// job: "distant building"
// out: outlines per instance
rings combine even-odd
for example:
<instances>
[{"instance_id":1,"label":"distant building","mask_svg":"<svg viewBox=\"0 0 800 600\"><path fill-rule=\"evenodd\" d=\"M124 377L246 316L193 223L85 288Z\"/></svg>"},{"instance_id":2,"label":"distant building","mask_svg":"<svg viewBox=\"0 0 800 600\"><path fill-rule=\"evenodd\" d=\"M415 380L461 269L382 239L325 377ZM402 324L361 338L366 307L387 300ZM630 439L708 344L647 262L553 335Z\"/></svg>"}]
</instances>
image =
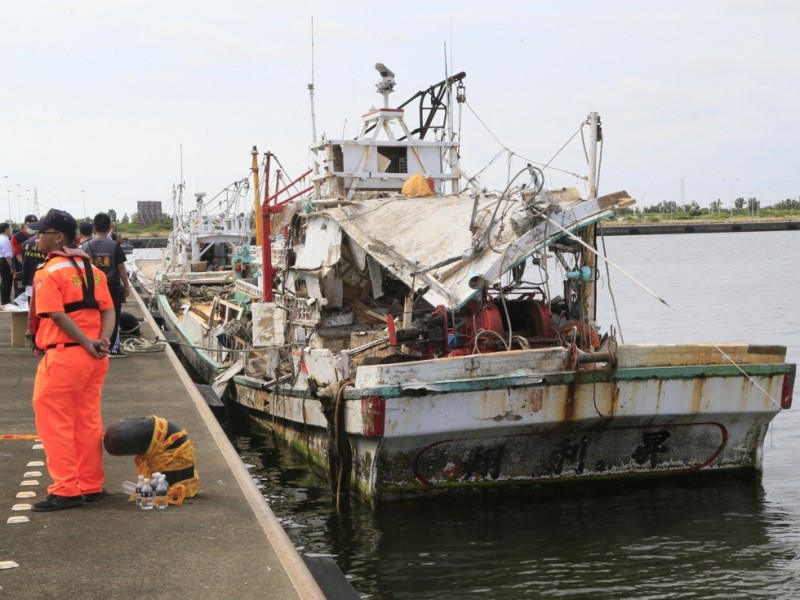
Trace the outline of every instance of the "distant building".
<instances>
[{"instance_id":1,"label":"distant building","mask_svg":"<svg viewBox=\"0 0 800 600\"><path fill-rule=\"evenodd\" d=\"M162 214L162 201L137 201L137 210L140 223L146 225L152 224L160 221Z\"/></svg>"}]
</instances>

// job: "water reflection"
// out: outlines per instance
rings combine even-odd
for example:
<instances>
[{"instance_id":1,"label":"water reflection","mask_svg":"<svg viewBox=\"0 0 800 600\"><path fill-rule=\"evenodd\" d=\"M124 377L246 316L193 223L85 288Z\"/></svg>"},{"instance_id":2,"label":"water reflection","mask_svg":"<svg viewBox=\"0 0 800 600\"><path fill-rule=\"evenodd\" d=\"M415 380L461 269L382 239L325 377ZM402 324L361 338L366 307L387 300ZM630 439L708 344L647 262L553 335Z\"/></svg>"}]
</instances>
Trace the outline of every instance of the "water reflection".
<instances>
[{"instance_id":1,"label":"water reflection","mask_svg":"<svg viewBox=\"0 0 800 600\"><path fill-rule=\"evenodd\" d=\"M512 497L499 495L387 506L376 512L357 504L336 515L323 473L314 471L302 456L296 456L236 411L227 421L227 430L295 545L305 552L331 554L362 596L380 600L481 598L668 599L800 598L800 511L795 457L800 449L800 377L795 388L796 409L777 415L765 442L763 484L723 479L593 489L590 493L553 493ZM617 275L611 278L627 342L746 341L788 345L790 361L800 361L800 323L795 302L800 293L800 278L785 276L796 271L796 231L761 234L724 234L608 238L610 256L676 307L668 310ZM615 322L610 300L601 304L597 319L606 325ZM703 259L716 256L726 259L721 268Z\"/></svg>"},{"instance_id":2,"label":"water reflection","mask_svg":"<svg viewBox=\"0 0 800 600\"><path fill-rule=\"evenodd\" d=\"M781 512L766 502L764 488L758 482L720 479L593 489L591 493L555 492L510 496L491 494L485 496L388 505L375 512L354 502L343 514L336 514L324 478L309 468L304 458L279 447L267 431L253 432L253 424L237 412L227 425L245 462L254 465L253 472L290 537L303 552L331 554L361 595L375 599L504 598L718 598L791 597L800 587L796 581L798 529L794 515Z\"/></svg>"}]
</instances>

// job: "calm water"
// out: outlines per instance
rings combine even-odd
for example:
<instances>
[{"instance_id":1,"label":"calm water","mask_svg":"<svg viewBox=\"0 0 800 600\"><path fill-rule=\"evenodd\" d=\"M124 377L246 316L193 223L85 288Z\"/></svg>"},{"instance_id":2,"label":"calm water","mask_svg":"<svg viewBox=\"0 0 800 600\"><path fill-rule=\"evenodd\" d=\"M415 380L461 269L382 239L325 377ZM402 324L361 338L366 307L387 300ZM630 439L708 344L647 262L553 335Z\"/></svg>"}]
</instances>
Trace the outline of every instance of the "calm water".
<instances>
[{"instance_id":1,"label":"calm water","mask_svg":"<svg viewBox=\"0 0 800 600\"><path fill-rule=\"evenodd\" d=\"M276 444L267 430L255 431L244 418L231 415L226 428L295 545L304 552L331 555L363 598L386 599L512 598L670 599L799 598L800 594L800 482L797 477L800 448L800 391L795 388L797 410L784 412L774 420L766 441L763 482L708 481L607 489L580 494L514 497L401 504L372 512L356 504L337 516L324 480L301 460ZM796 265L800 232L608 237L606 245L610 258L671 304L668 308L612 270L611 281L625 342L744 341L787 345L792 362L800 362L800 268ZM606 326L615 322L604 268L598 321Z\"/></svg>"}]
</instances>

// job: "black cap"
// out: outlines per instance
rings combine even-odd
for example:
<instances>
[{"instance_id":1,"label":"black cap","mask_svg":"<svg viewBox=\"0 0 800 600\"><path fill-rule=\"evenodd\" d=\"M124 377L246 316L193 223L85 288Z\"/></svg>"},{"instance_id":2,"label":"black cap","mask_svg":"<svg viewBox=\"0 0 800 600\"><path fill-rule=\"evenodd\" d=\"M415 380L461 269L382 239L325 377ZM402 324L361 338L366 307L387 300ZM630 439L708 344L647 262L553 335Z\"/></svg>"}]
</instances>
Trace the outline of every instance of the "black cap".
<instances>
[{"instance_id":1,"label":"black cap","mask_svg":"<svg viewBox=\"0 0 800 600\"><path fill-rule=\"evenodd\" d=\"M69 240L74 240L77 228L77 222L68 212L56 209L50 209L46 215L37 221L29 224L28 227L35 231L41 231L50 228L54 229L65 234Z\"/></svg>"},{"instance_id":2,"label":"black cap","mask_svg":"<svg viewBox=\"0 0 800 600\"><path fill-rule=\"evenodd\" d=\"M79 227L79 231L82 236L90 236L93 231L93 224L90 222L81 222L78 227Z\"/></svg>"},{"instance_id":3,"label":"black cap","mask_svg":"<svg viewBox=\"0 0 800 600\"><path fill-rule=\"evenodd\" d=\"M38 220L37 216L32 214L30 214L25 216L24 221L27 224L35 222Z\"/></svg>"}]
</instances>

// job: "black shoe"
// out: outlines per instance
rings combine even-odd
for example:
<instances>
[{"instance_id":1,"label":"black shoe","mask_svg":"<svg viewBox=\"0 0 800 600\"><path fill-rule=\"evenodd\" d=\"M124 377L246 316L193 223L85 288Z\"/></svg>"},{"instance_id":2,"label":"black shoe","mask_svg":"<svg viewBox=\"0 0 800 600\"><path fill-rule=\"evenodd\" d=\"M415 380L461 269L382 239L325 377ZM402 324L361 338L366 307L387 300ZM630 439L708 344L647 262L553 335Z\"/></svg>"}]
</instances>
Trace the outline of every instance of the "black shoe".
<instances>
[{"instance_id":1,"label":"black shoe","mask_svg":"<svg viewBox=\"0 0 800 600\"><path fill-rule=\"evenodd\" d=\"M93 493L85 494L83 496L83 501L89 503L96 502L109 495L107 491L104 487L101 491Z\"/></svg>"},{"instance_id":2,"label":"black shoe","mask_svg":"<svg viewBox=\"0 0 800 600\"><path fill-rule=\"evenodd\" d=\"M82 505L85 502L83 496L74 496L70 497L53 494L48 494L47 499L37 503L32 506L32 510L39 512L53 511L77 507Z\"/></svg>"}]
</instances>

